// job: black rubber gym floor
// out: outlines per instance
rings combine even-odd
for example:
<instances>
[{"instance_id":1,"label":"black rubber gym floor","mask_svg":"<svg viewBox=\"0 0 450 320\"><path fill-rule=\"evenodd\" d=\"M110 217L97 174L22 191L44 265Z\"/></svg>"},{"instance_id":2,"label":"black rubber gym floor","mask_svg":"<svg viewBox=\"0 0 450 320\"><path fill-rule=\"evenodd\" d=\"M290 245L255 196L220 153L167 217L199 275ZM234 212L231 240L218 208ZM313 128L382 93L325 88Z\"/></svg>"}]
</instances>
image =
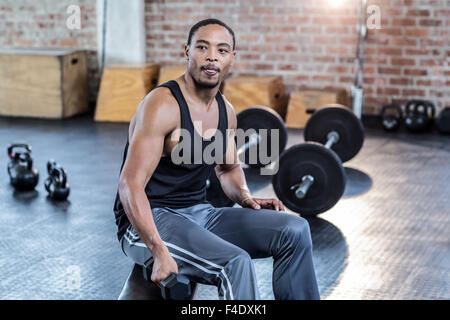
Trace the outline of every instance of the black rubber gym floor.
<instances>
[{"instance_id":1,"label":"black rubber gym floor","mask_svg":"<svg viewBox=\"0 0 450 320\"><path fill-rule=\"evenodd\" d=\"M112 211L128 124L95 123L89 115L58 121L0 117L0 147L6 152L0 158L0 299L116 299L132 267L132 263L122 252L116 237L116 228ZM309 221L313 239L314 261L322 299L450 299L450 137L431 132L422 134L411 134L404 131L387 135L377 126L367 122L366 127L366 139L361 152L352 160L344 164L348 177L347 188L343 198L330 210ZM6 149L9 143L24 142L32 146L35 167L40 171L40 180L35 192L17 193L9 184ZM57 203L49 200L43 184L47 176L46 163L52 157L67 170L71 193L67 202ZM254 259L262 299L273 299L271 285L272 259ZM275 197L270 177L260 177L250 170L245 171L250 188L256 196ZM195 299L218 299L215 287L201 285ZM302 130L289 129L289 146L303 141Z\"/></svg>"}]
</instances>

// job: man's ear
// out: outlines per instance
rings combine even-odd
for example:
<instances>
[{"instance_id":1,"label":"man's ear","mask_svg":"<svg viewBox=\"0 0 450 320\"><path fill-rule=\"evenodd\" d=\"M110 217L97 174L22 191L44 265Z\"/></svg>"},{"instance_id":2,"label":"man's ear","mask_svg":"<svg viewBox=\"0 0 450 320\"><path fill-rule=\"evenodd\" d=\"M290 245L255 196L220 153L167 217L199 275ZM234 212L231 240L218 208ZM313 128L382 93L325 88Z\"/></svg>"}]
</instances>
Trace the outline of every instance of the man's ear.
<instances>
[{"instance_id":1,"label":"man's ear","mask_svg":"<svg viewBox=\"0 0 450 320\"><path fill-rule=\"evenodd\" d=\"M236 51L233 51L232 53L232 57L230 65L230 67L234 67L233 66L235 62L236 56Z\"/></svg>"},{"instance_id":2,"label":"man's ear","mask_svg":"<svg viewBox=\"0 0 450 320\"><path fill-rule=\"evenodd\" d=\"M186 59L189 60L189 45L184 45L184 51Z\"/></svg>"}]
</instances>

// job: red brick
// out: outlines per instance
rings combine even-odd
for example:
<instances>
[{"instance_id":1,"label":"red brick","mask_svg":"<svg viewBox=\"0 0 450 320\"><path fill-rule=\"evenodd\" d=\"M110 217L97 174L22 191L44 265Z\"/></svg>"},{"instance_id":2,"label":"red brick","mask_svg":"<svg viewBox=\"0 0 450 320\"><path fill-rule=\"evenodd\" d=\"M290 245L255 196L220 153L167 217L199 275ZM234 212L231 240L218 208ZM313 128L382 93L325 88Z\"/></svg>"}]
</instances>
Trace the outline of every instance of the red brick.
<instances>
[{"instance_id":1,"label":"red brick","mask_svg":"<svg viewBox=\"0 0 450 320\"><path fill-rule=\"evenodd\" d=\"M273 14L274 12L274 8L272 7L264 7L256 6L258 7L253 7L252 10L254 14ZM224 10L221 7L222 11Z\"/></svg>"},{"instance_id":2,"label":"red brick","mask_svg":"<svg viewBox=\"0 0 450 320\"><path fill-rule=\"evenodd\" d=\"M419 37L423 37L428 36L429 32L429 29L425 29L414 28L410 29L405 29L405 35L408 36Z\"/></svg>"},{"instance_id":3,"label":"red brick","mask_svg":"<svg viewBox=\"0 0 450 320\"><path fill-rule=\"evenodd\" d=\"M443 60L442 62L437 59L421 59L420 61L420 65L423 66L436 66L443 65Z\"/></svg>"},{"instance_id":4,"label":"red brick","mask_svg":"<svg viewBox=\"0 0 450 320\"><path fill-rule=\"evenodd\" d=\"M414 84L411 78L392 78L389 80L389 84L394 85L399 85L406 86Z\"/></svg>"},{"instance_id":5,"label":"red brick","mask_svg":"<svg viewBox=\"0 0 450 320\"><path fill-rule=\"evenodd\" d=\"M337 80L341 83L353 83L354 80L353 77L339 77L339 80Z\"/></svg>"},{"instance_id":6,"label":"red brick","mask_svg":"<svg viewBox=\"0 0 450 320\"><path fill-rule=\"evenodd\" d=\"M419 86L431 86L431 82L432 84L431 80L425 80L419 79L416 81L416 85Z\"/></svg>"},{"instance_id":7,"label":"red brick","mask_svg":"<svg viewBox=\"0 0 450 320\"><path fill-rule=\"evenodd\" d=\"M395 26L414 26L416 25L416 21L415 19L407 18L394 18L392 21L392 25Z\"/></svg>"},{"instance_id":8,"label":"red brick","mask_svg":"<svg viewBox=\"0 0 450 320\"><path fill-rule=\"evenodd\" d=\"M62 39L59 44L61 45L59 46L66 47L72 47L77 46L78 42L77 39Z\"/></svg>"},{"instance_id":9,"label":"red brick","mask_svg":"<svg viewBox=\"0 0 450 320\"><path fill-rule=\"evenodd\" d=\"M430 16L430 12L429 10L411 9L407 11L406 16L415 16L426 17Z\"/></svg>"},{"instance_id":10,"label":"red brick","mask_svg":"<svg viewBox=\"0 0 450 320\"><path fill-rule=\"evenodd\" d=\"M274 68L275 67L271 64L254 64L253 67L255 70L273 70Z\"/></svg>"},{"instance_id":11,"label":"red brick","mask_svg":"<svg viewBox=\"0 0 450 320\"><path fill-rule=\"evenodd\" d=\"M295 25L302 24L308 24L310 23L310 19L309 17L301 16L288 16L288 23L291 24L297 24Z\"/></svg>"},{"instance_id":12,"label":"red brick","mask_svg":"<svg viewBox=\"0 0 450 320\"><path fill-rule=\"evenodd\" d=\"M402 28L382 28L378 30L375 31L381 34L391 35L398 36L402 35Z\"/></svg>"},{"instance_id":13,"label":"red brick","mask_svg":"<svg viewBox=\"0 0 450 320\"><path fill-rule=\"evenodd\" d=\"M434 16L437 17L444 17L448 18L450 15L450 9L441 9L439 10L435 10L434 12Z\"/></svg>"},{"instance_id":14,"label":"red brick","mask_svg":"<svg viewBox=\"0 0 450 320\"><path fill-rule=\"evenodd\" d=\"M406 56L407 55L428 55L430 54L430 50L426 49L405 49Z\"/></svg>"},{"instance_id":15,"label":"red brick","mask_svg":"<svg viewBox=\"0 0 450 320\"><path fill-rule=\"evenodd\" d=\"M333 19L333 16L325 15L321 15L323 16L317 16L313 18L313 24L321 25L325 25L336 24L339 22L335 20L337 19Z\"/></svg>"},{"instance_id":16,"label":"red brick","mask_svg":"<svg viewBox=\"0 0 450 320\"><path fill-rule=\"evenodd\" d=\"M243 54L239 55L240 57L240 59L245 60L260 60L261 56L258 54Z\"/></svg>"},{"instance_id":17,"label":"red brick","mask_svg":"<svg viewBox=\"0 0 450 320\"><path fill-rule=\"evenodd\" d=\"M290 25L292 26L275 26L274 30L276 31L274 32L287 33L293 33L297 32L297 29L295 25L294 26Z\"/></svg>"},{"instance_id":18,"label":"red brick","mask_svg":"<svg viewBox=\"0 0 450 320\"><path fill-rule=\"evenodd\" d=\"M345 66L329 66L327 70L328 73L346 73L348 72L348 68Z\"/></svg>"},{"instance_id":19,"label":"red brick","mask_svg":"<svg viewBox=\"0 0 450 320\"><path fill-rule=\"evenodd\" d=\"M401 73L401 69L397 68L379 67L378 68L378 73L383 74L387 74L400 75Z\"/></svg>"},{"instance_id":20,"label":"red brick","mask_svg":"<svg viewBox=\"0 0 450 320\"><path fill-rule=\"evenodd\" d=\"M264 40L265 42L278 43L284 43L286 41L284 36L277 34L267 34L264 36Z\"/></svg>"},{"instance_id":21,"label":"red brick","mask_svg":"<svg viewBox=\"0 0 450 320\"><path fill-rule=\"evenodd\" d=\"M394 46L416 46L417 44L417 40L409 38L402 38L394 37L392 38L391 39L391 44Z\"/></svg>"},{"instance_id":22,"label":"red brick","mask_svg":"<svg viewBox=\"0 0 450 320\"><path fill-rule=\"evenodd\" d=\"M293 64L279 64L278 67L279 70L288 71L296 71L298 68L298 66Z\"/></svg>"},{"instance_id":23,"label":"red brick","mask_svg":"<svg viewBox=\"0 0 450 320\"><path fill-rule=\"evenodd\" d=\"M314 58L314 62L327 63L334 63L336 59L332 56L315 56Z\"/></svg>"},{"instance_id":24,"label":"red brick","mask_svg":"<svg viewBox=\"0 0 450 320\"><path fill-rule=\"evenodd\" d=\"M336 34L334 33L340 34L344 34L348 33L348 28L345 26L328 26L327 28L326 26L325 32L327 33Z\"/></svg>"},{"instance_id":25,"label":"red brick","mask_svg":"<svg viewBox=\"0 0 450 320\"><path fill-rule=\"evenodd\" d=\"M428 73L426 69L405 69L404 71L404 75L422 76L426 76Z\"/></svg>"},{"instance_id":26,"label":"red brick","mask_svg":"<svg viewBox=\"0 0 450 320\"><path fill-rule=\"evenodd\" d=\"M402 91L402 95L407 97L411 97L416 96L423 97L425 96L425 92L424 90L416 89L403 89Z\"/></svg>"},{"instance_id":27,"label":"red brick","mask_svg":"<svg viewBox=\"0 0 450 320\"><path fill-rule=\"evenodd\" d=\"M402 54L402 50L401 48L385 47L380 47L378 50L378 54L383 55L400 55Z\"/></svg>"},{"instance_id":28,"label":"red brick","mask_svg":"<svg viewBox=\"0 0 450 320\"><path fill-rule=\"evenodd\" d=\"M312 81L318 81L329 82L333 82L335 81L335 77L331 76L319 75L314 75L316 76L312 76Z\"/></svg>"},{"instance_id":29,"label":"red brick","mask_svg":"<svg viewBox=\"0 0 450 320\"><path fill-rule=\"evenodd\" d=\"M440 26L443 24L443 20L429 19L421 19L419 22L420 25L423 26L431 26L435 27Z\"/></svg>"},{"instance_id":30,"label":"red brick","mask_svg":"<svg viewBox=\"0 0 450 320\"><path fill-rule=\"evenodd\" d=\"M396 88L389 87L385 87L383 88L377 88L377 94L395 95L399 95L400 93L400 89Z\"/></svg>"},{"instance_id":31,"label":"red brick","mask_svg":"<svg viewBox=\"0 0 450 320\"><path fill-rule=\"evenodd\" d=\"M300 27L300 33L305 33L318 34L322 33L322 27L320 26L304 26Z\"/></svg>"},{"instance_id":32,"label":"red brick","mask_svg":"<svg viewBox=\"0 0 450 320\"><path fill-rule=\"evenodd\" d=\"M413 66L415 65L415 61L414 59L402 58L391 58L391 63L392 65L409 66Z\"/></svg>"},{"instance_id":33,"label":"red brick","mask_svg":"<svg viewBox=\"0 0 450 320\"><path fill-rule=\"evenodd\" d=\"M447 45L447 42L442 39L437 40L428 38L424 39L420 39L420 44L422 47L426 47L433 46L442 47Z\"/></svg>"},{"instance_id":34,"label":"red brick","mask_svg":"<svg viewBox=\"0 0 450 320\"><path fill-rule=\"evenodd\" d=\"M347 47L328 47L326 52L329 54L334 54L345 55L349 54L349 48Z\"/></svg>"}]
</instances>

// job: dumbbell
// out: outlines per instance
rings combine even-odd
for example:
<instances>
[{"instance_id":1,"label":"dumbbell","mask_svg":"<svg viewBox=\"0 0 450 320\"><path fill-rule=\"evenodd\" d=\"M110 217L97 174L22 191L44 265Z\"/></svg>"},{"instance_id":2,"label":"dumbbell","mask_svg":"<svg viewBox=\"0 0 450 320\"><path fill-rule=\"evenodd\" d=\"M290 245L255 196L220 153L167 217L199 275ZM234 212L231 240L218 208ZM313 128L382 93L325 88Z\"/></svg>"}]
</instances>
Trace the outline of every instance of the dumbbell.
<instances>
[{"instance_id":1,"label":"dumbbell","mask_svg":"<svg viewBox=\"0 0 450 320\"><path fill-rule=\"evenodd\" d=\"M164 300L187 300L192 295L191 284L188 278L178 274L172 273L160 282L161 294ZM144 279L147 281L151 281L150 279L153 262L153 258L152 257L144 263L143 272Z\"/></svg>"},{"instance_id":2,"label":"dumbbell","mask_svg":"<svg viewBox=\"0 0 450 320\"><path fill-rule=\"evenodd\" d=\"M11 144L7 149L7 153L10 160L7 169L10 179L11 185L16 189L22 191L26 191L33 190L37 184L39 180L39 174L37 169L33 167L33 160L31 154L31 146L24 144ZM16 151L16 150L21 148L26 150Z\"/></svg>"},{"instance_id":3,"label":"dumbbell","mask_svg":"<svg viewBox=\"0 0 450 320\"><path fill-rule=\"evenodd\" d=\"M57 200L61 201L66 200L69 195L70 191L70 187L67 181L67 173L65 169L58 165L55 161L51 159L47 163L47 170L49 175L45 182L45 187L51 199Z\"/></svg>"},{"instance_id":4,"label":"dumbbell","mask_svg":"<svg viewBox=\"0 0 450 320\"><path fill-rule=\"evenodd\" d=\"M305 143L297 144L284 151L279 160L279 170L273 177L272 183L275 193L285 206L293 211L307 216L316 215L328 210L335 205L345 192L346 178L342 162L350 160L358 153L362 146L364 139L364 130L361 122L350 109L340 105L332 104L317 110L308 121L304 131Z\"/></svg>"},{"instance_id":5,"label":"dumbbell","mask_svg":"<svg viewBox=\"0 0 450 320\"><path fill-rule=\"evenodd\" d=\"M236 137L235 141L237 148L237 156L239 161L253 168L260 168L268 164L266 160L261 158L260 147L263 143L267 148L267 153L263 156L267 156L267 159L272 158L272 155L280 155L286 146L288 137L287 130L283 120L276 111L268 107L262 106L251 106L237 114L237 129L241 129L243 133L251 133L245 135L244 139L239 139ZM207 193L207 199L214 207L230 207L234 205L234 202L228 198L221 188L220 182L217 178L213 170L206 183ZM277 150L272 150L272 137L278 137L278 143L274 144ZM276 134L273 130L277 130Z\"/></svg>"}]
</instances>

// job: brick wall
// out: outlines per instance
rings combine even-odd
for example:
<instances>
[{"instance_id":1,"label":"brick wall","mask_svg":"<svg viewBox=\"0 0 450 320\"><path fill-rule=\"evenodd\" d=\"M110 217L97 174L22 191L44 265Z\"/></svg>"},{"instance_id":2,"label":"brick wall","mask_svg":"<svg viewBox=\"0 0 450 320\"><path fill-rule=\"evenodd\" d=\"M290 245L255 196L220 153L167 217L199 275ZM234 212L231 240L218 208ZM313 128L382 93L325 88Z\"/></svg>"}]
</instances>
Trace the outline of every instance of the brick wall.
<instances>
[{"instance_id":1,"label":"brick wall","mask_svg":"<svg viewBox=\"0 0 450 320\"><path fill-rule=\"evenodd\" d=\"M166 1L146 0L147 59L165 64L183 63L183 47L190 27L200 19L212 17L221 19L232 27L236 35L238 56L233 74L281 75L289 91L307 87L318 88L328 87L350 89L353 82L353 67L356 44L357 0L248 0L244 1L230 0L214 0ZM365 52L364 81L365 98L363 110L364 114L377 114L383 104L392 101L402 103L411 98L431 99L439 109L450 104L450 76L449 60L450 0L373 0L368 3L379 5L381 12L381 29L369 31Z\"/></svg>"},{"instance_id":2,"label":"brick wall","mask_svg":"<svg viewBox=\"0 0 450 320\"><path fill-rule=\"evenodd\" d=\"M0 0L0 47L5 49L12 48L77 48L87 50L88 61L89 89L89 100L91 104L95 104L96 97L99 85L98 62L97 58L96 19L96 0L63 0L59 1L51 0L38 1L28 0ZM69 5L76 5L80 6L81 21L81 28L78 30L71 30L66 26L66 22L70 15L67 11Z\"/></svg>"},{"instance_id":3,"label":"brick wall","mask_svg":"<svg viewBox=\"0 0 450 320\"><path fill-rule=\"evenodd\" d=\"M234 29L237 39L237 62L232 74L281 75L289 92L303 87L322 88L328 87L350 89L353 79L353 67L356 39L357 0L151 0L146 0L146 28L147 60L164 64L183 63L183 47L190 27L200 19L215 17L225 21ZM370 0L368 4L377 4L381 10L381 29L369 31L365 52L364 83L365 95L363 113L368 114L377 114L382 104L392 101L402 103L409 98L421 98L431 100L440 108L450 104L450 69L449 62L450 0ZM99 82L97 52L95 0L47 0L43 1L21 0L0 0L0 46L4 48L21 47L82 48L88 51L90 101L95 103ZM81 7L81 30L69 30L65 25L67 17L66 9L72 3Z\"/></svg>"}]
</instances>

